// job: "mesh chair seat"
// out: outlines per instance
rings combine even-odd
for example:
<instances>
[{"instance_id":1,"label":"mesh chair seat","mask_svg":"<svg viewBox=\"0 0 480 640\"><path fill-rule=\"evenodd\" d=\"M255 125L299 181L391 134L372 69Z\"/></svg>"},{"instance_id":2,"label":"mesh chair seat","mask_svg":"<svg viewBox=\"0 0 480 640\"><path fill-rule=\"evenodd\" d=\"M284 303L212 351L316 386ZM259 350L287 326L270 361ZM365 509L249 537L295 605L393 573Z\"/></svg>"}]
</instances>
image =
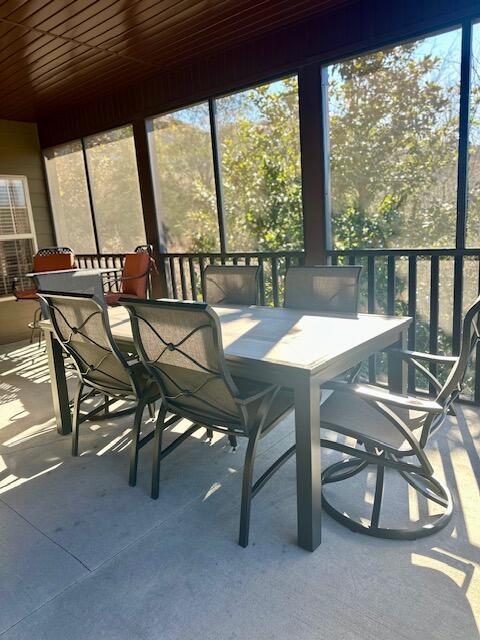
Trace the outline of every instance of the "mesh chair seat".
<instances>
[{"instance_id":1,"label":"mesh chair seat","mask_svg":"<svg viewBox=\"0 0 480 640\"><path fill-rule=\"evenodd\" d=\"M399 450L406 444L406 440L397 428L374 407L352 393L339 391L335 391L321 406L321 422L327 429L330 425L334 426L334 430L351 437L362 439L362 436L383 444L390 448ZM428 413L414 410L396 408L396 413L414 433L421 429Z\"/></svg>"},{"instance_id":2,"label":"mesh chair seat","mask_svg":"<svg viewBox=\"0 0 480 640\"><path fill-rule=\"evenodd\" d=\"M263 432L268 431L271 425L276 423L280 418L294 406L294 394L290 389L282 388L276 395L262 429ZM272 385L257 382L248 379L232 376L233 380L237 386L241 400L247 400L253 396L263 392ZM264 397L260 397L247 404L248 412L253 416L257 415Z\"/></svg>"}]
</instances>

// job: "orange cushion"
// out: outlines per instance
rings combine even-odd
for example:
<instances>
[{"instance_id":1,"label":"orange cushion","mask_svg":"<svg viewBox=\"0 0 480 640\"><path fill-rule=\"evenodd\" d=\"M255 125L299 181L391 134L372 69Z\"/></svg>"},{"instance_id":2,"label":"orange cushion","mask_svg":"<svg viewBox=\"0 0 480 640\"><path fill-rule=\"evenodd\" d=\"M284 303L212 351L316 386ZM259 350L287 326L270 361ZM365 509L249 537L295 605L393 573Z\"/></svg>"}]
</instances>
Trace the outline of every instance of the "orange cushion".
<instances>
[{"instance_id":1,"label":"orange cushion","mask_svg":"<svg viewBox=\"0 0 480 640\"><path fill-rule=\"evenodd\" d=\"M74 255L71 253L57 253L59 254L41 255L35 255L33 261L33 268L34 272L40 272L62 270L74 268Z\"/></svg>"},{"instance_id":2,"label":"orange cushion","mask_svg":"<svg viewBox=\"0 0 480 640\"><path fill-rule=\"evenodd\" d=\"M130 253L126 255L122 276L124 279L122 283L122 290L124 294L129 294L141 298L146 298L148 281L148 275L150 264L150 257L148 253L143 252L137 253Z\"/></svg>"},{"instance_id":3,"label":"orange cushion","mask_svg":"<svg viewBox=\"0 0 480 640\"><path fill-rule=\"evenodd\" d=\"M36 300L37 296L36 289L29 289L27 290L22 290L14 291L14 294L18 301L19 300Z\"/></svg>"}]
</instances>

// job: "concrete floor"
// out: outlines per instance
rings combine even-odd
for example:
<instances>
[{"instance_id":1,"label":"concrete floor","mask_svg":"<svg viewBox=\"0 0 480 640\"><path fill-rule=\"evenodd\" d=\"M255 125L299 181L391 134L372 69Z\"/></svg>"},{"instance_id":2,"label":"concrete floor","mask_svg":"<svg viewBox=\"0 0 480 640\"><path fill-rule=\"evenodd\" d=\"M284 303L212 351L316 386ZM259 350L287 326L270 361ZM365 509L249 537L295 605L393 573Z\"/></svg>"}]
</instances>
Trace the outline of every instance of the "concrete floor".
<instances>
[{"instance_id":1,"label":"concrete floor","mask_svg":"<svg viewBox=\"0 0 480 640\"><path fill-rule=\"evenodd\" d=\"M480 419L477 411L464 406L459 420L451 419L430 443L429 455L440 477L446 477L455 499L455 514L449 526L433 537L411 542L383 541L352 533L323 515L323 544L313 555L296 547L295 460L290 460L256 497L253 507L250 547L242 549L236 543L239 514L240 483L244 444L234 453L221 438L209 444L202 435L183 444L163 465L160 500L149 499L150 447L142 450L138 486L132 489L127 485L129 419L84 423L80 437L81 457L70 457L70 438L56 435L45 357L37 347L18 343L0 350L0 634L2 640L27 639L189 640L270 639L321 640L374 639L471 640L480 636L480 522L479 479ZM292 443L293 422L291 417L262 442L257 466L259 473ZM385 499L391 507L387 517L400 518L403 504L413 519L426 508L407 488L390 478ZM339 487L342 501L371 509L372 473ZM339 454L323 452L326 465Z\"/></svg>"}]
</instances>

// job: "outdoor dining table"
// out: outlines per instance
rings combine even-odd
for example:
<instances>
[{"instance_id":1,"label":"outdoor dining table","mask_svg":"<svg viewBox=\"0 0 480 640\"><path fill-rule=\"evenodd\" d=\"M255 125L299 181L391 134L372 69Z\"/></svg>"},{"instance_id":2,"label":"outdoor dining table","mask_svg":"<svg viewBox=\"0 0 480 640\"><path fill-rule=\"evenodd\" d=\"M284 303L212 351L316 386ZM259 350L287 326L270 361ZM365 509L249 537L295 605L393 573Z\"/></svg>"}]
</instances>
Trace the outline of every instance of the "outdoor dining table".
<instances>
[{"instance_id":1,"label":"outdoor dining table","mask_svg":"<svg viewBox=\"0 0 480 640\"><path fill-rule=\"evenodd\" d=\"M298 546L311 551L315 550L321 541L321 494L320 435L321 389L323 384L373 355L392 346L406 348L407 330L412 318L361 314L356 317L328 316L299 310L250 306L213 306L220 319L227 364L234 374L265 382L281 384L294 390L295 417L297 508ZM61 346L54 338L49 320L40 323L44 329L52 387L53 402L59 434L71 433L71 419L67 386ZM129 352L135 351L127 310L120 306L108 310L113 335L122 350ZM389 357L388 372L390 390L403 393L406 380L403 359Z\"/></svg>"}]
</instances>

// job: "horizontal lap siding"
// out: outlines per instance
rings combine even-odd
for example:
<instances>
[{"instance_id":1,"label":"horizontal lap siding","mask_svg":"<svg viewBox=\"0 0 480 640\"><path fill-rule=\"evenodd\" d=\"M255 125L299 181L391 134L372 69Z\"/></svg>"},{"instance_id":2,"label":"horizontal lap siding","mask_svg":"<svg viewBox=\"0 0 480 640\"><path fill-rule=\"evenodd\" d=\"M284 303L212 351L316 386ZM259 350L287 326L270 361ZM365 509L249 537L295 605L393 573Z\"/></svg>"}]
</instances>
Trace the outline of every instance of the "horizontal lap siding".
<instances>
[{"instance_id":1,"label":"horizontal lap siding","mask_svg":"<svg viewBox=\"0 0 480 640\"><path fill-rule=\"evenodd\" d=\"M47 194L43 171L41 155L36 124L0 120L0 175L25 175L27 179L38 246L50 246L55 243L49 211ZM32 319L35 304L0 298L0 344L21 340L29 334L28 324Z\"/></svg>"}]
</instances>

